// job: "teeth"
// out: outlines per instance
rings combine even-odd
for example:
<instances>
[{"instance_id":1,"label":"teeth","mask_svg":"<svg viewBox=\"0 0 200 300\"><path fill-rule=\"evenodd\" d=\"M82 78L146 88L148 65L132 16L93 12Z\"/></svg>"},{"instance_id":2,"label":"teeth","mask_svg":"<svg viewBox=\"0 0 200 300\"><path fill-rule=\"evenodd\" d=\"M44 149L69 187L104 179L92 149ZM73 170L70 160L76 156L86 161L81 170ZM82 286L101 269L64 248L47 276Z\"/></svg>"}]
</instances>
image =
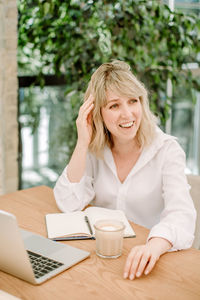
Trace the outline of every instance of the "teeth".
<instances>
[{"instance_id":1,"label":"teeth","mask_svg":"<svg viewBox=\"0 0 200 300\"><path fill-rule=\"evenodd\" d=\"M119 126L123 128L127 128L132 126L133 125L133 121L125 124L120 124Z\"/></svg>"}]
</instances>

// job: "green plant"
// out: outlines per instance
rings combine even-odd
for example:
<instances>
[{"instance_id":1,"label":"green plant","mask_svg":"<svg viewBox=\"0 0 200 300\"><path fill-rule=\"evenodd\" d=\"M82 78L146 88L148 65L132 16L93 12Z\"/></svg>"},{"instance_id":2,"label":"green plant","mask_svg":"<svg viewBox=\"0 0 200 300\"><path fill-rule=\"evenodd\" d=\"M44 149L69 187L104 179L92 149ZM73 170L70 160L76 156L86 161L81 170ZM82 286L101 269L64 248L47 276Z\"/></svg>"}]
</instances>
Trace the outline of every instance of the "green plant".
<instances>
[{"instance_id":1,"label":"green plant","mask_svg":"<svg viewBox=\"0 0 200 300\"><path fill-rule=\"evenodd\" d=\"M101 64L112 59L120 59L129 63L133 71L145 84L148 88L150 93L150 105L154 113L159 116L162 125L164 125L168 117L172 99L168 98L166 94L166 85L169 78L174 85L186 85L191 89L200 89L200 82L192 74L188 67L188 63L195 62L199 64L199 57L197 56L200 51L200 20L194 15L188 15L178 12L172 12L168 7L159 1L139 0L120 0L116 1L94 0L71 0L66 1L60 0L19 0L19 57L18 61L20 72L30 73L30 69L36 75L41 87L44 86L44 74L65 75L67 83L66 94L75 93L73 97L68 97L69 103L67 107L72 118L72 122L65 127L65 142L69 144L70 154L76 141L76 132L74 123L81 101L82 95L93 71Z\"/></svg>"}]
</instances>

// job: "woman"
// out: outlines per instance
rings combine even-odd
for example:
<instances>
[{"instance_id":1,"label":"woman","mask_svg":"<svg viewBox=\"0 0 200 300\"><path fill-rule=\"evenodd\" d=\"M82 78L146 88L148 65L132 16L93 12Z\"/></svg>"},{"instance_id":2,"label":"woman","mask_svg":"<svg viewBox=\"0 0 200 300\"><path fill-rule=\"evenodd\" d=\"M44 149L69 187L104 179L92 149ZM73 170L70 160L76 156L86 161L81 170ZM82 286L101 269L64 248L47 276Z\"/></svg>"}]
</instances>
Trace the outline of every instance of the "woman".
<instances>
[{"instance_id":1,"label":"woman","mask_svg":"<svg viewBox=\"0 0 200 300\"><path fill-rule=\"evenodd\" d=\"M191 247L194 235L196 213L189 192L189 187L184 173L185 163L185 155L174 137L164 134L156 125L155 118L149 108L147 92L142 83L131 73L130 68L126 63L119 61L102 64L93 74L85 95L84 103L80 108L78 117L76 122L78 134L77 143L70 161L57 182L54 191L56 202L61 211L70 211L81 210L91 202L96 206L123 210L129 220L149 228L150 232L146 244L134 247L129 253L124 270L124 278L134 279L150 272L161 255L168 251L184 249Z\"/></svg>"}]
</instances>

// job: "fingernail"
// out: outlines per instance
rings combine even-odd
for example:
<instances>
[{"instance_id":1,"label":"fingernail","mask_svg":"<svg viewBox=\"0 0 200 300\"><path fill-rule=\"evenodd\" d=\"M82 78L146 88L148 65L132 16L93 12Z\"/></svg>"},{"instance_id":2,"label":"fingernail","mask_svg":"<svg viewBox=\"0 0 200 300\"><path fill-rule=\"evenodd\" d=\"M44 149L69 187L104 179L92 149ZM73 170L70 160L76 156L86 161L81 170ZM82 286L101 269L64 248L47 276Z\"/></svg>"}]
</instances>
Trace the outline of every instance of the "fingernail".
<instances>
[{"instance_id":1,"label":"fingernail","mask_svg":"<svg viewBox=\"0 0 200 300\"><path fill-rule=\"evenodd\" d=\"M126 271L123 276L125 280L128 276L128 273Z\"/></svg>"},{"instance_id":2,"label":"fingernail","mask_svg":"<svg viewBox=\"0 0 200 300\"><path fill-rule=\"evenodd\" d=\"M134 275L132 273L129 277L130 280L133 280L134 279Z\"/></svg>"},{"instance_id":3,"label":"fingernail","mask_svg":"<svg viewBox=\"0 0 200 300\"><path fill-rule=\"evenodd\" d=\"M136 277L140 277L141 273L139 272L137 272L136 275Z\"/></svg>"},{"instance_id":4,"label":"fingernail","mask_svg":"<svg viewBox=\"0 0 200 300\"><path fill-rule=\"evenodd\" d=\"M146 276L149 272L150 271L145 271L144 273Z\"/></svg>"}]
</instances>

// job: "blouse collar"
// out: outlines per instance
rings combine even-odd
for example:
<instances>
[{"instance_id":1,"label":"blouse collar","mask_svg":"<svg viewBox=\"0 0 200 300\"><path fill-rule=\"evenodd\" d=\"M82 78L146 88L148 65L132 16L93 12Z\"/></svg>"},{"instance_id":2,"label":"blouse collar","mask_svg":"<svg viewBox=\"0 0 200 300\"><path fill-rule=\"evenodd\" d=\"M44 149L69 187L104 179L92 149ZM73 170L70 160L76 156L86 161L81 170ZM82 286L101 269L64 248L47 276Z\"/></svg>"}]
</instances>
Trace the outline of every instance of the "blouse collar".
<instances>
[{"instance_id":1,"label":"blouse collar","mask_svg":"<svg viewBox=\"0 0 200 300\"><path fill-rule=\"evenodd\" d=\"M128 174L127 179L131 176L135 175L138 171L144 167L147 163L153 159L153 158L159 151L163 146L166 141L171 140L176 140L177 138L173 136L164 133L161 129L157 127L156 130L156 135L153 142L148 146L144 147L136 163L130 173ZM108 146L105 146L104 153L104 160L107 165L116 176L117 176L117 172L116 167L113 156L111 150Z\"/></svg>"}]
</instances>

